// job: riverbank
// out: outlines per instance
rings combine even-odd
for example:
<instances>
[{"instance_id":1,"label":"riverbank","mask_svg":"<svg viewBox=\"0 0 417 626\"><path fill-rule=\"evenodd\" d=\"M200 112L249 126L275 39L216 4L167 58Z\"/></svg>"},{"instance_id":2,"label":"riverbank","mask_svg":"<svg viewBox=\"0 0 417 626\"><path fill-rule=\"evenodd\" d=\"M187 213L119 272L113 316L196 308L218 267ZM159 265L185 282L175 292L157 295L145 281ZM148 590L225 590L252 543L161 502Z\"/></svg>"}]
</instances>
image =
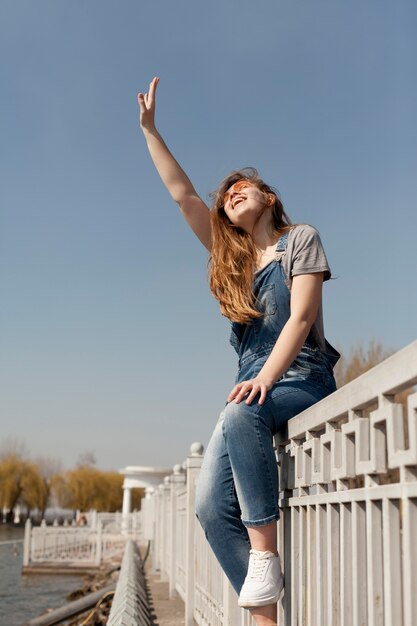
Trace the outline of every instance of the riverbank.
<instances>
[{"instance_id":1,"label":"riverbank","mask_svg":"<svg viewBox=\"0 0 417 626\"><path fill-rule=\"evenodd\" d=\"M0 525L0 625L11 626L20 626L28 620L42 612L47 607L58 607L65 603L65 596L82 584L82 576L67 575L69 576L40 575L22 576L24 529Z\"/></svg>"},{"instance_id":2,"label":"riverbank","mask_svg":"<svg viewBox=\"0 0 417 626\"><path fill-rule=\"evenodd\" d=\"M185 626L185 609L184 602L178 594L173 598L169 598L169 582L160 582L160 573L152 572L151 557L145 563L145 573L148 599L151 610L151 625L156 626ZM113 596L106 598L97 606L80 614L72 619L60 623L60 626L83 626L89 616L88 626L106 626L110 614ZM67 596L67 600L76 600L85 595L106 587L113 582L117 583L119 572L110 567L94 575L86 576L82 587ZM146 553L146 549L141 545L141 551L142 557ZM195 622L192 623L197 626Z\"/></svg>"},{"instance_id":3,"label":"riverbank","mask_svg":"<svg viewBox=\"0 0 417 626\"><path fill-rule=\"evenodd\" d=\"M113 582L117 583L120 563L123 553L97 570L94 574L84 574L83 576L29 575L22 576L21 572L23 557L23 528L4 528L0 527L0 541L9 542L1 547L0 556L0 625L21 626L30 620L89 594L104 588ZM156 626L181 626L184 622L184 604L180 598L169 599L168 583L159 582L160 574L153 574L150 567L151 557L148 557L145 567L149 597L153 615L152 623ZM112 596L108 596L97 607L93 607L78 615L61 622L59 626L81 626L94 609L94 613L88 623L89 626L97 626L107 624L112 602ZM146 548L141 546L141 554L145 556Z\"/></svg>"},{"instance_id":4,"label":"riverbank","mask_svg":"<svg viewBox=\"0 0 417 626\"><path fill-rule=\"evenodd\" d=\"M66 595L65 599L67 604L85 597L107 587L112 583L117 583L122 555L101 566L97 572L93 574L88 574L83 577L81 585ZM112 602L113 594L103 594L103 598L99 597L95 605L74 616L70 617L64 621L60 621L60 626L81 626L86 620L90 616L89 624L96 626L107 624ZM56 607L49 607L41 613L37 615L33 615L32 618L51 613ZM61 605L65 607L65 601Z\"/></svg>"}]
</instances>

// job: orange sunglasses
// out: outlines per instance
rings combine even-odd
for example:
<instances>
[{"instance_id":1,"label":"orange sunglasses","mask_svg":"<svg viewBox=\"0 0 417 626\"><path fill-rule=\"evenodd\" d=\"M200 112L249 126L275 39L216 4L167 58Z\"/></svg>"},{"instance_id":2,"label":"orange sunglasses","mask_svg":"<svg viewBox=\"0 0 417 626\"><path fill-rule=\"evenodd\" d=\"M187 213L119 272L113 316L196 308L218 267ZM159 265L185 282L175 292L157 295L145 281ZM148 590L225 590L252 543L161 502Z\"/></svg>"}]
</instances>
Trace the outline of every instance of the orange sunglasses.
<instances>
[{"instance_id":1,"label":"orange sunglasses","mask_svg":"<svg viewBox=\"0 0 417 626\"><path fill-rule=\"evenodd\" d=\"M240 180L235 183L224 193L223 198L223 203L226 204L230 197L233 192L238 192L245 188L252 186L253 185L249 182L251 181L244 180Z\"/></svg>"}]
</instances>

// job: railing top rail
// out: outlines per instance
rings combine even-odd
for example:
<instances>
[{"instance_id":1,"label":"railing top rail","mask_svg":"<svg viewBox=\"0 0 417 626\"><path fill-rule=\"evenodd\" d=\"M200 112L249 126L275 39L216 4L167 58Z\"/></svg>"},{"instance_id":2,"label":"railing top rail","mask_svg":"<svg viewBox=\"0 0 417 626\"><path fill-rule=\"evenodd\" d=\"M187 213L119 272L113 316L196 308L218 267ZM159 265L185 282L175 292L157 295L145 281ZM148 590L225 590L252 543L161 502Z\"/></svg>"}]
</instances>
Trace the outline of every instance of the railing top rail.
<instances>
[{"instance_id":1,"label":"railing top rail","mask_svg":"<svg viewBox=\"0 0 417 626\"><path fill-rule=\"evenodd\" d=\"M58 526L36 526L31 528L32 534L52 534L56 533L61 534L71 534L75 535L84 534L90 534L96 532L91 527L87 526L78 527Z\"/></svg>"},{"instance_id":2,"label":"railing top rail","mask_svg":"<svg viewBox=\"0 0 417 626\"><path fill-rule=\"evenodd\" d=\"M374 403L380 395L392 395L412 386L417 383L417 340L416 340L352 381L291 419L288 423L288 438L276 437L277 442L281 444L288 440L303 437L307 430L316 430L324 426L330 419L335 420L344 415L350 410L360 410Z\"/></svg>"}]
</instances>

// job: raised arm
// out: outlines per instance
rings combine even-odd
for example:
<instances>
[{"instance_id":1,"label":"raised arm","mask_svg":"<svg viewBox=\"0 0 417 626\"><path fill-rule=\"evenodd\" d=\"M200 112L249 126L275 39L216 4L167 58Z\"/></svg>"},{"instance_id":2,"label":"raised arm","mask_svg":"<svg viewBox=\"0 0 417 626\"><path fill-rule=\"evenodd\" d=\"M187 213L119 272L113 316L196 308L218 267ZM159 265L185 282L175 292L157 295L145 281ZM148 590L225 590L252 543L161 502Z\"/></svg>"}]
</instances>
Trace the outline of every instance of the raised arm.
<instances>
[{"instance_id":1,"label":"raised arm","mask_svg":"<svg viewBox=\"0 0 417 626\"><path fill-rule=\"evenodd\" d=\"M138 101L140 109L140 125L146 140L150 155L163 182L174 200L179 206L188 224L205 247L211 251L211 235L210 212L209 208L198 195L188 177L171 153L155 126L155 102L156 88L160 78L155 77L150 84L148 94L138 93Z\"/></svg>"}]
</instances>

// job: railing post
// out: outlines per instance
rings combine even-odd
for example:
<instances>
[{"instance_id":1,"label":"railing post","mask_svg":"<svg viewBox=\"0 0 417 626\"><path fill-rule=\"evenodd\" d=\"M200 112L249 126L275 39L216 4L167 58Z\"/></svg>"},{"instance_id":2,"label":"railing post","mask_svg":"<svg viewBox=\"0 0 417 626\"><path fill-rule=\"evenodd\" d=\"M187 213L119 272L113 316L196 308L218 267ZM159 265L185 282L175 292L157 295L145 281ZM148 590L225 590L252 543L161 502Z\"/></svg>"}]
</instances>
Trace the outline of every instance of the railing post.
<instances>
[{"instance_id":1,"label":"railing post","mask_svg":"<svg viewBox=\"0 0 417 626\"><path fill-rule=\"evenodd\" d=\"M102 524L101 520L97 522L96 541L96 556L95 563L98 567L101 563L102 555Z\"/></svg>"},{"instance_id":2,"label":"railing post","mask_svg":"<svg viewBox=\"0 0 417 626\"><path fill-rule=\"evenodd\" d=\"M153 487L147 487L145 490L145 496L142 500L141 506L142 514L142 529L141 538L145 546L148 541L151 546L150 558L152 563L151 570L153 574L156 572L156 557L155 553L157 549L156 536L156 515L157 493L156 489Z\"/></svg>"},{"instance_id":3,"label":"railing post","mask_svg":"<svg viewBox=\"0 0 417 626\"><path fill-rule=\"evenodd\" d=\"M170 481L171 491L171 509L170 532L170 542L171 548L169 566L169 597L172 598L177 595L176 586L176 574L177 552L176 530L177 526L177 497L178 485L183 485L185 482L185 476L182 470L182 466L179 464L174 466Z\"/></svg>"},{"instance_id":4,"label":"railing post","mask_svg":"<svg viewBox=\"0 0 417 626\"><path fill-rule=\"evenodd\" d=\"M169 536L169 527L168 504L170 496L170 477L166 476L160 488L160 494L162 506L160 511L161 519L161 529L160 542L161 546L160 557L160 578L161 582L166 582L168 575L168 568Z\"/></svg>"},{"instance_id":5,"label":"railing post","mask_svg":"<svg viewBox=\"0 0 417 626\"><path fill-rule=\"evenodd\" d=\"M186 515L187 519L186 546L186 569L185 602L185 626L193 626L194 618L194 604L195 582L194 562L195 534L195 487L198 475L202 464L203 456L203 444L196 442L191 445L190 450L190 456L187 457L186 465L187 469L187 498Z\"/></svg>"},{"instance_id":6,"label":"railing post","mask_svg":"<svg viewBox=\"0 0 417 626\"><path fill-rule=\"evenodd\" d=\"M42 519L40 527L43 529L42 535L42 550L42 554L45 554L47 539L47 529L46 520ZM33 551L35 542L35 538L33 536L32 538L31 545L32 557L33 555ZM39 551L39 545L37 547ZM37 542L40 544L41 542Z\"/></svg>"},{"instance_id":7,"label":"railing post","mask_svg":"<svg viewBox=\"0 0 417 626\"><path fill-rule=\"evenodd\" d=\"M163 527L164 519L164 485L161 483L158 488L158 505L157 528L157 533L158 555L157 568L161 575L163 567L163 561L164 539L164 531Z\"/></svg>"},{"instance_id":8,"label":"railing post","mask_svg":"<svg viewBox=\"0 0 417 626\"><path fill-rule=\"evenodd\" d=\"M31 521L29 517L26 521L25 526L24 542L23 559L23 565L24 567L29 565L30 555L31 533Z\"/></svg>"},{"instance_id":9,"label":"railing post","mask_svg":"<svg viewBox=\"0 0 417 626\"><path fill-rule=\"evenodd\" d=\"M224 572L222 572L223 594L223 626L227 626L231 623L230 596L230 583L227 577Z\"/></svg>"},{"instance_id":10,"label":"railing post","mask_svg":"<svg viewBox=\"0 0 417 626\"><path fill-rule=\"evenodd\" d=\"M122 516L122 534L129 534L129 524L131 512L132 488L129 486L124 484L123 489L123 493Z\"/></svg>"},{"instance_id":11,"label":"railing post","mask_svg":"<svg viewBox=\"0 0 417 626\"><path fill-rule=\"evenodd\" d=\"M154 543L155 539L155 489L152 487L146 487L145 492L145 497L143 497L141 502L142 522L142 542L151 541Z\"/></svg>"}]
</instances>

